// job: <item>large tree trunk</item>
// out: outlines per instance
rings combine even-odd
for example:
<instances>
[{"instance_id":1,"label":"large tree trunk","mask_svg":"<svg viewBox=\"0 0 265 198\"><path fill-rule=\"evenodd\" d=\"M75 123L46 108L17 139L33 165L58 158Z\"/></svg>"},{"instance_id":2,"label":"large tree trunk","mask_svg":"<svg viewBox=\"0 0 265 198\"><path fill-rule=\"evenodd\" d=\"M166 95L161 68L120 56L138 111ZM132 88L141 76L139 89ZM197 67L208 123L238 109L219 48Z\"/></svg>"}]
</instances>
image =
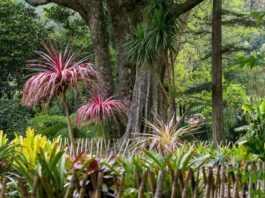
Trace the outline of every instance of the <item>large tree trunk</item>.
<instances>
[{"instance_id":1,"label":"large tree trunk","mask_svg":"<svg viewBox=\"0 0 265 198\"><path fill-rule=\"evenodd\" d=\"M124 51L125 50L124 46L128 40L131 30L132 25L130 21L130 16L122 2L117 0L107 1L110 10L112 22L112 26L114 31L114 46L116 51L117 59L117 77L115 89L118 97L124 99L130 100L132 95L134 81L135 75L135 69L132 63L126 58Z\"/></svg>"},{"instance_id":2,"label":"large tree trunk","mask_svg":"<svg viewBox=\"0 0 265 198\"><path fill-rule=\"evenodd\" d=\"M144 123L144 119L151 121L155 121L161 117L164 111L163 107L164 105L163 101L164 99L161 87L161 83L159 77L159 75L156 70L149 68L145 65L136 68L136 76L131 106L129 114L129 118L126 130L124 137L127 138L134 136L134 133L138 133L146 131L146 127Z\"/></svg>"},{"instance_id":3,"label":"large tree trunk","mask_svg":"<svg viewBox=\"0 0 265 198\"><path fill-rule=\"evenodd\" d=\"M104 90L108 92L108 94L112 94L113 90L113 80L111 66L110 61L110 57L108 45L108 40L106 30L106 26L103 13L103 4L101 0L90 0L87 6L84 6L85 12L80 13L88 25L90 29L92 37L93 45L93 50L95 58L95 64L100 71L103 82L103 86Z\"/></svg>"},{"instance_id":4,"label":"large tree trunk","mask_svg":"<svg viewBox=\"0 0 265 198\"><path fill-rule=\"evenodd\" d=\"M144 65L137 67L136 72L136 76L131 106L129 114L129 118L124 138L132 137L134 133L139 133L147 130L146 126L144 123L144 119L149 120L147 121L155 122L159 119L163 119L166 115L165 114L167 108L169 104L163 85L164 78L165 74L166 64L166 59L165 52L161 51L161 57L159 57L157 62L156 62L151 66Z\"/></svg>"},{"instance_id":5,"label":"large tree trunk","mask_svg":"<svg viewBox=\"0 0 265 198\"><path fill-rule=\"evenodd\" d=\"M148 95L146 94L150 92L150 86L149 88L150 82L150 75L145 65L141 66L136 68L136 76L131 104L131 108L130 109L128 122L126 131L124 137L128 138L133 135L131 134L134 133L138 133L142 131L142 121L145 114L145 108L148 104L149 101L145 101L148 100L149 94Z\"/></svg>"},{"instance_id":6,"label":"large tree trunk","mask_svg":"<svg viewBox=\"0 0 265 198\"><path fill-rule=\"evenodd\" d=\"M212 121L213 138L214 144L217 146L220 142L224 140L224 131L223 110L222 87L222 54L221 50L222 46L222 41L221 18L221 10L222 0L214 0L213 3L213 8L212 31L212 113L213 123Z\"/></svg>"}]
</instances>

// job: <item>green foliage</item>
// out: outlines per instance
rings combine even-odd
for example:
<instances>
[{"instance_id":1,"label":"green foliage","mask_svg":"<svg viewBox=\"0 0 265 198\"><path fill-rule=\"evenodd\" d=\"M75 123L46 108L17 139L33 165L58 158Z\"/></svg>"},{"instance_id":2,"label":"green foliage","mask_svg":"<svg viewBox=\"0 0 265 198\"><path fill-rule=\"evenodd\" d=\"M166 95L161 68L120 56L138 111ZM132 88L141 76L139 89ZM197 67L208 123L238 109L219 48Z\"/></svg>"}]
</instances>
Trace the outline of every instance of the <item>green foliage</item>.
<instances>
[{"instance_id":1,"label":"green foliage","mask_svg":"<svg viewBox=\"0 0 265 198\"><path fill-rule=\"evenodd\" d=\"M38 19L33 10L27 7L23 4L15 1L5 0L0 0L0 15L5 17L0 17L0 49L1 53L0 58L0 97L6 94L10 98L13 96L14 92L20 88L25 73L23 69L25 66L25 61L30 58L33 50L36 49L39 44L40 40L44 38L46 31L41 23L36 19Z\"/></svg>"},{"instance_id":2,"label":"green foliage","mask_svg":"<svg viewBox=\"0 0 265 198\"><path fill-rule=\"evenodd\" d=\"M66 118L65 116L57 115L38 115L29 120L29 124L32 128L36 129L36 132L46 136L50 138L56 137L56 136L60 135L63 137L67 137L67 125Z\"/></svg>"},{"instance_id":3,"label":"green foliage","mask_svg":"<svg viewBox=\"0 0 265 198\"><path fill-rule=\"evenodd\" d=\"M0 131L0 175L5 175L11 168L11 164L13 160L15 157L14 148L13 146L8 144L7 139L8 141L6 134L3 133L3 131Z\"/></svg>"},{"instance_id":4,"label":"green foliage","mask_svg":"<svg viewBox=\"0 0 265 198\"><path fill-rule=\"evenodd\" d=\"M61 115L41 114L39 114L32 118L28 121L29 125L36 130L36 133L47 136L50 139L54 138L59 136L67 138L68 136L68 130L67 126L66 117ZM100 135L100 131L98 126L95 124L91 124L81 128L81 129L77 128L74 121L75 117L75 114L74 114L70 116L70 117L74 132L75 137L82 138L92 138L97 136Z\"/></svg>"},{"instance_id":5,"label":"green foliage","mask_svg":"<svg viewBox=\"0 0 265 198\"><path fill-rule=\"evenodd\" d=\"M41 149L45 150L46 155L50 155L53 152L54 146L59 144L60 137L59 139L59 137L53 141L48 140L48 138L39 134L35 134L34 130L29 128L28 128L26 132L26 136L25 137L16 135L15 139L12 140L11 144L15 146L15 151L21 154L18 159L17 157L17 165L21 168L26 172L28 168L33 168L34 170L37 166L38 162L38 155Z\"/></svg>"},{"instance_id":6,"label":"green foliage","mask_svg":"<svg viewBox=\"0 0 265 198\"><path fill-rule=\"evenodd\" d=\"M60 44L66 45L70 41L73 46L73 51L78 49L83 48L86 56L91 60L93 60L93 54L92 43L89 29L85 22L78 13L70 9L56 5L52 5L44 8L44 14L49 24L51 31L49 35L49 39L56 41L60 40Z\"/></svg>"},{"instance_id":7,"label":"green foliage","mask_svg":"<svg viewBox=\"0 0 265 198\"><path fill-rule=\"evenodd\" d=\"M4 132L0 130L0 146L3 146L7 144L8 138L7 140L7 135L3 133Z\"/></svg>"},{"instance_id":8,"label":"green foliage","mask_svg":"<svg viewBox=\"0 0 265 198\"><path fill-rule=\"evenodd\" d=\"M171 0L153 0L149 1L144 11L146 14L146 19L142 24L138 24L134 29L131 37L125 47L127 57L138 66L144 63L149 64L158 59L162 54L160 52L167 53L167 50L171 51L175 51L174 41L177 32L179 28L179 17L176 13L169 12L170 6L174 2Z\"/></svg>"},{"instance_id":9,"label":"green foliage","mask_svg":"<svg viewBox=\"0 0 265 198\"><path fill-rule=\"evenodd\" d=\"M133 33L130 39L126 45L126 51L125 51L128 58L138 66L144 63L148 63L152 62L155 57L155 56L152 49L148 49L147 46L147 38L145 27L142 25L137 25L134 29Z\"/></svg>"},{"instance_id":10,"label":"green foliage","mask_svg":"<svg viewBox=\"0 0 265 198\"><path fill-rule=\"evenodd\" d=\"M232 26L227 23L229 21L238 21L242 20L241 15L247 19L255 21L252 14L247 6L245 1L239 0L232 0L223 4L224 15L223 16L223 44L222 42L223 50L222 60L223 70L223 89L224 111L224 119L225 131L227 139L234 141L237 139L239 134L234 132L233 129L245 123L236 116L237 111L249 96L263 96L264 90L264 70L260 67L264 61L263 48L264 38L262 26L252 26L240 23L239 22ZM188 22L184 32L180 31L179 38L183 43L176 59L175 64L176 82L178 95L176 99L181 105L185 105L188 110L186 114L202 113L206 118L208 126L211 126L212 113L211 82L211 58L212 54L211 49L211 18L208 13L212 10L210 1L204 1L196 10L196 8L190 13Z\"/></svg>"},{"instance_id":11,"label":"green foliage","mask_svg":"<svg viewBox=\"0 0 265 198\"><path fill-rule=\"evenodd\" d=\"M241 67L246 67L244 66L248 67L253 68L255 67L264 65L265 61L264 60L264 54L261 54L253 53L248 56L240 55L237 59L236 57L235 64L237 64Z\"/></svg>"},{"instance_id":12,"label":"green foliage","mask_svg":"<svg viewBox=\"0 0 265 198\"><path fill-rule=\"evenodd\" d=\"M62 197L64 194L65 190L64 186L65 182L65 164L66 158L65 154L61 151L57 151L56 145L55 147L54 145L53 150L49 157L46 155L44 150L42 149L40 150L38 158L39 158L40 169L39 169L37 174L39 178L41 185L37 185L38 189L37 188L37 193L38 197Z\"/></svg>"},{"instance_id":13,"label":"green foliage","mask_svg":"<svg viewBox=\"0 0 265 198\"><path fill-rule=\"evenodd\" d=\"M32 115L35 112L22 106L19 99L14 99L0 98L0 129L4 130L7 134L9 138L15 137L14 136L14 131L18 131L16 132L21 133L26 129L28 120Z\"/></svg>"},{"instance_id":14,"label":"green foliage","mask_svg":"<svg viewBox=\"0 0 265 198\"><path fill-rule=\"evenodd\" d=\"M235 129L238 130L246 130L247 132L245 136L243 136L240 142L242 144L246 147L249 152L254 154L258 156L261 160L265 160L265 99L261 99L257 101L249 101L252 103L248 104L244 104L242 107L245 112L245 117L248 122L248 125Z\"/></svg>"},{"instance_id":15,"label":"green foliage","mask_svg":"<svg viewBox=\"0 0 265 198\"><path fill-rule=\"evenodd\" d=\"M177 172L182 173L185 180L192 167L196 178L197 192L200 195L204 190L199 186L203 184L202 173L197 176L197 171L201 170L202 165L204 168L215 166L222 165L236 172L239 166L244 166L247 160L254 160L256 156L248 154L244 146L221 146L216 149L212 145L196 144L186 144L179 148L171 152L162 154L155 151L156 150L148 151L142 149L117 155L112 152L101 158L94 156L95 153L80 153L75 159L58 148L59 139L50 142L45 136L35 135L34 130L28 129L26 137L18 136L9 145L5 136L0 131L0 138L3 144L0 148L0 164L2 167L4 161L8 163L11 169L1 169L1 173L8 175L9 182L7 188L8 193L19 196L20 191L25 187L30 192L34 192L34 196L39 197L60 197L65 196L69 185L74 184L76 193L80 193L80 188L76 185L86 178L88 184L84 189L92 191L91 182L95 182L98 174L98 171L104 173L104 188L119 190L120 185L114 185L114 181L121 181L122 176L125 172L123 183L123 196L132 197L139 195L139 191L140 179L145 172L148 176L145 188L146 194L151 194L152 191L151 174L155 183L160 172L163 171L164 175L163 180L163 193L166 197L170 196L173 179ZM253 183L256 183L264 177L263 173L255 169L249 173L246 169L240 172L240 180L244 182L248 181L251 174ZM253 194L262 192L253 190ZM17 181L23 184L24 185L17 185ZM136 144L132 139L131 144ZM8 147L13 149L7 150ZM75 181L72 180L73 176Z\"/></svg>"}]
</instances>

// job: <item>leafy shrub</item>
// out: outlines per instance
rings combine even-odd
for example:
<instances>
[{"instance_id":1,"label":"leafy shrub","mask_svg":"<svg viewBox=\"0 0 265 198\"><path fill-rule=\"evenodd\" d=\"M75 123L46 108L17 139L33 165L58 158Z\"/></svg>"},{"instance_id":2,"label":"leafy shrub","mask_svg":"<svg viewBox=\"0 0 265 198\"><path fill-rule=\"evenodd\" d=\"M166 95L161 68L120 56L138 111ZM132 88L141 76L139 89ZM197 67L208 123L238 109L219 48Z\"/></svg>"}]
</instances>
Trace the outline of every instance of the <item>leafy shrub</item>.
<instances>
[{"instance_id":1,"label":"leafy shrub","mask_svg":"<svg viewBox=\"0 0 265 198\"><path fill-rule=\"evenodd\" d=\"M50 139L55 138L59 136L67 138L68 137L68 133L67 124L65 116L59 115L55 115L44 114L40 115L37 115L31 119L29 121L29 125L33 128L34 128L36 133L41 134L46 136ZM95 124L86 125L86 126L80 129L76 127L75 123L74 122L74 114L70 116L70 117L74 132L74 136L80 138L91 138L96 137L100 134L100 130L98 126Z\"/></svg>"},{"instance_id":2,"label":"leafy shrub","mask_svg":"<svg viewBox=\"0 0 265 198\"><path fill-rule=\"evenodd\" d=\"M255 101L251 100L249 104L244 104L242 107L245 112L245 117L248 122L248 124L242 127L235 129L238 131L246 131L246 133L241 139L239 142L246 147L248 151L258 156L260 159L265 160L265 100L263 99L259 99L261 100Z\"/></svg>"},{"instance_id":3,"label":"leafy shrub","mask_svg":"<svg viewBox=\"0 0 265 198\"><path fill-rule=\"evenodd\" d=\"M0 98L0 130L4 130L7 134L8 137L10 138L14 137L14 133L12 132L16 131L21 133L26 130L27 124L27 120L32 116L33 112L27 109L20 104L20 100L18 99L14 99Z\"/></svg>"},{"instance_id":4,"label":"leafy shrub","mask_svg":"<svg viewBox=\"0 0 265 198\"><path fill-rule=\"evenodd\" d=\"M11 142L15 147L15 151L19 153L19 157L16 161L18 166L20 166L22 169L24 165L25 171L26 171L28 166L34 169L37 165L38 161L38 155L41 149L45 151L46 155L50 155L53 151L54 147L54 145L58 145L59 143L60 138L55 139L54 141L50 141L47 137L39 134L35 135L35 133L33 129L28 128L26 132L26 137L15 135L15 139Z\"/></svg>"}]
</instances>

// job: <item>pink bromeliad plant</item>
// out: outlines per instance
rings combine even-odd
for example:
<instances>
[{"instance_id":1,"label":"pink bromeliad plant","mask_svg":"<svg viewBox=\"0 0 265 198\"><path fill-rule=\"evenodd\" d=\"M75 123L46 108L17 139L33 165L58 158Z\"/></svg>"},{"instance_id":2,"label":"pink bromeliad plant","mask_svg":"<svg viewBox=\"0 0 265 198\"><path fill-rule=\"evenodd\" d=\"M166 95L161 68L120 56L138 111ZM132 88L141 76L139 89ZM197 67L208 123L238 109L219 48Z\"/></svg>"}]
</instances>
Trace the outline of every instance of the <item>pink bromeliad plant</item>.
<instances>
[{"instance_id":1,"label":"pink bromeliad plant","mask_svg":"<svg viewBox=\"0 0 265 198\"><path fill-rule=\"evenodd\" d=\"M77 111L75 119L77 126L81 126L89 122L95 122L99 124L100 124L102 132L103 132L103 124L106 118L116 119L118 116L125 115L126 109L126 104L124 101L115 99L112 97L107 98L107 97L102 96L99 94L94 94L90 100L87 104L81 106Z\"/></svg>"},{"instance_id":2,"label":"pink bromeliad plant","mask_svg":"<svg viewBox=\"0 0 265 198\"><path fill-rule=\"evenodd\" d=\"M68 130L73 154L76 155L75 142L72 128L70 120L69 109L68 103L66 97L66 92L68 88L72 88L76 90L78 86L78 84L82 81L91 86L99 79L99 74L91 63L87 62L87 58L80 58L80 51L76 52L72 52L71 48L67 44L67 47L63 50L57 51L52 44L47 45L43 44L45 51L36 51L36 54L39 55L39 59L30 60L28 66L31 71L35 72L26 82L23 89L23 98L22 98L24 105L29 107L37 105L41 101L49 103L53 96L58 96L62 99L65 109L68 126Z\"/></svg>"}]
</instances>

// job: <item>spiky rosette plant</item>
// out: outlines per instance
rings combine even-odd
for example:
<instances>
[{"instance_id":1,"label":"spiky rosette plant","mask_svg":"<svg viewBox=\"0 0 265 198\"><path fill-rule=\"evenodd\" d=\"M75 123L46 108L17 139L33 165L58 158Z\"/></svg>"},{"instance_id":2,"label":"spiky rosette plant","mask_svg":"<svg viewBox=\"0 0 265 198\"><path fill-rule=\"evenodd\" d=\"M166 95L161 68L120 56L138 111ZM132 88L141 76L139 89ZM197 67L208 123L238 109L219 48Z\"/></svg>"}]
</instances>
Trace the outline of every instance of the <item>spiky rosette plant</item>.
<instances>
[{"instance_id":1,"label":"spiky rosette plant","mask_svg":"<svg viewBox=\"0 0 265 198\"><path fill-rule=\"evenodd\" d=\"M81 106L77 111L75 120L78 127L79 126L80 127L85 124L89 122L95 122L100 124L102 128L101 128L103 131L103 126L105 119L109 118L112 119L117 119L118 116L125 115L126 109L126 105L127 106L125 101L114 99L114 97L113 96L108 98L99 94L95 94L91 97L90 101L86 104Z\"/></svg>"},{"instance_id":2,"label":"spiky rosette plant","mask_svg":"<svg viewBox=\"0 0 265 198\"><path fill-rule=\"evenodd\" d=\"M70 121L68 104L66 98L66 92L68 88L73 88L75 91L77 88L79 83L82 81L91 86L99 79L98 73L92 64L87 61L87 58L80 58L81 51L73 52L68 44L65 49L57 51L52 44L47 45L43 44L45 51L36 51L36 53L39 57L38 59L30 60L28 64L29 70L35 72L26 82L23 89L23 96L22 100L24 104L29 107L37 105L41 101L49 103L53 96L61 96L65 109L68 126L69 135L73 154L76 155L75 143L74 139L73 132Z\"/></svg>"}]
</instances>

